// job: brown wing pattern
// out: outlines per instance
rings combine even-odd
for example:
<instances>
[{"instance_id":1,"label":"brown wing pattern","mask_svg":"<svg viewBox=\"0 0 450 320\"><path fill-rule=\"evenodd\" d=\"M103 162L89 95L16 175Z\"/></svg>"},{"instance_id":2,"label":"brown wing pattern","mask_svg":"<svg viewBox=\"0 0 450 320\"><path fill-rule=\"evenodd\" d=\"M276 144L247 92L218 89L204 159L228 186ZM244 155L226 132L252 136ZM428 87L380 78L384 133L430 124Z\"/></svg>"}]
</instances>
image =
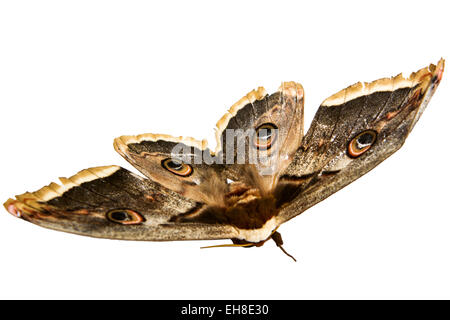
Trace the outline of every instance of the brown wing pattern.
<instances>
[{"instance_id":1,"label":"brown wing pattern","mask_svg":"<svg viewBox=\"0 0 450 320\"><path fill-rule=\"evenodd\" d=\"M197 223L180 223L174 222L177 216L196 210L198 204L164 187L118 166L107 166L86 169L69 178L61 178L61 185L53 183L33 193L27 193L17 196L15 200L10 199L4 204L6 209L12 214L35 224L52 229L100 238L161 241L168 240L221 239L236 237L236 230L229 226Z\"/></svg>"},{"instance_id":2,"label":"brown wing pattern","mask_svg":"<svg viewBox=\"0 0 450 320\"><path fill-rule=\"evenodd\" d=\"M230 108L226 114L218 121L216 135L220 156L226 165L227 176L233 180L239 180L263 191L268 192L272 191L276 183L278 175L289 163L300 144L303 136L303 111L304 93L301 85L294 82L284 82L275 93L268 95L264 88L260 87L246 95ZM274 132L271 146L256 144L255 136L263 129L276 129L276 138ZM254 174L250 168L255 169L256 173L261 178L254 180ZM252 166L248 166L249 162Z\"/></svg>"},{"instance_id":3,"label":"brown wing pattern","mask_svg":"<svg viewBox=\"0 0 450 320\"><path fill-rule=\"evenodd\" d=\"M115 139L114 144L115 150L146 176L152 180L188 198L204 203L223 205L223 196L227 191L226 177L223 171L223 167L212 162L208 163L203 160L208 159L212 159L213 154L207 146L207 142L184 137L174 137L166 135L146 134L134 136L122 136Z\"/></svg>"},{"instance_id":4,"label":"brown wing pattern","mask_svg":"<svg viewBox=\"0 0 450 320\"><path fill-rule=\"evenodd\" d=\"M262 87L252 91L230 108L217 124L218 145L215 151L208 149L206 142L188 138L149 134L118 137L114 142L115 149L149 179L145 179L118 166L109 166L86 169L69 178L61 178L61 185L52 183L35 192L22 194L4 204L11 214L44 227L88 236L117 239L144 240L244 239L255 242L266 240L278 225L292 218L366 173L400 148L422 113L442 77L445 62L441 60L437 65L422 69L405 79L400 75L367 83L357 83L335 94L322 103L305 137L303 137L303 89L299 83L284 82L276 93L268 95ZM240 164L236 151L239 144L244 144L246 153L254 146L258 151L258 163L250 164L247 155ZM227 136L227 130L256 130L256 135ZM271 128L259 136L259 128ZM230 154L234 164L228 164Z\"/></svg>"},{"instance_id":5,"label":"brown wing pattern","mask_svg":"<svg viewBox=\"0 0 450 320\"><path fill-rule=\"evenodd\" d=\"M345 186L369 171L400 148L420 116L439 83L444 69L444 61L440 60L437 66L431 65L414 73L407 79L399 75L395 77L382 79L369 83L357 83L337 93L324 101L317 112L303 141L292 162L282 175L277 190L278 205L282 208L279 216L281 221L287 221Z\"/></svg>"}]
</instances>

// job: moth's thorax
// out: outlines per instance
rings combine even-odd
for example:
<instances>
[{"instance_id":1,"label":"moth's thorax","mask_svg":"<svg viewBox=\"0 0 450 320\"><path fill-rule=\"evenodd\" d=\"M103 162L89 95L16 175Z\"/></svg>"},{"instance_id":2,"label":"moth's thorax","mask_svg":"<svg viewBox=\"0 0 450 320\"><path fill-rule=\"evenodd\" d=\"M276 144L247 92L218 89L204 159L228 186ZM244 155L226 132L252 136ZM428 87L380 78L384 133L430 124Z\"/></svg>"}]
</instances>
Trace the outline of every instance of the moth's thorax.
<instances>
[{"instance_id":1,"label":"moth's thorax","mask_svg":"<svg viewBox=\"0 0 450 320\"><path fill-rule=\"evenodd\" d=\"M278 225L276 218L279 211L276 205L276 198L272 195L264 195L257 189L248 187L244 184L240 183L234 183L229 187L229 191L224 197L224 205L208 205L201 207L186 214L177 220L179 222L197 222L211 224L223 224L233 226L239 234L236 238L253 242L258 242L267 239Z\"/></svg>"},{"instance_id":2,"label":"moth's thorax","mask_svg":"<svg viewBox=\"0 0 450 320\"><path fill-rule=\"evenodd\" d=\"M239 182L234 182L229 185L229 191L224 196L224 202L227 207L232 207L245 204L252 201L256 199L262 198L261 192L257 189L248 187L246 184Z\"/></svg>"},{"instance_id":3,"label":"moth's thorax","mask_svg":"<svg viewBox=\"0 0 450 320\"><path fill-rule=\"evenodd\" d=\"M258 189L250 189L239 195L229 196L226 200L227 206L222 214L229 220L230 224L237 228L239 234L238 239L245 240L251 242L258 242L266 240L278 226L276 219L278 212L276 205L276 199L271 195L262 195Z\"/></svg>"},{"instance_id":4,"label":"moth's thorax","mask_svg":"<svg viewBox=\"0 0 450 320\"><path fill-rule=\"evenodd\" d=\"M229 192L225 197L225 201L224 214L232 221L234 225L242 229L256 229L261 227L269 220L277 214L278 210L276 206L276 198L271 194L265 195L255 188L249 188L242 184L236 188L231 188L233 192Z\"/></svg>"}]
</instances>

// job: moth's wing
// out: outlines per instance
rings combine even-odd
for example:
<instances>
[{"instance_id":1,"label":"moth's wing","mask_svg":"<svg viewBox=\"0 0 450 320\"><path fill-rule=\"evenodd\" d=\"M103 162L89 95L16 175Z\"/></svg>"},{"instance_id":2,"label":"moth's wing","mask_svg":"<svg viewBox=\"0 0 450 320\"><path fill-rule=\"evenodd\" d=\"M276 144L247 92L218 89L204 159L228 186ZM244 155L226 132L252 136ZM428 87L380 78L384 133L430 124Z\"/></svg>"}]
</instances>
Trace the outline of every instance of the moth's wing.
<instances>
[{"instance_id":1,"label":"moth's wing","mask_svg":"<svg viewBox=\"0 0 450 320\"><path fill-rule=\"evenodd\" d=\"M275 93L268 95L263 87L253 90L232 106L216 125L216 136L218 147L216 152L223 160L226 166L228 177L233 180L240 180L249 184L256 184L263 190L272 190L278 174L286 168L300 144L303 137L303 109L304 93L301 85L294 82L284 82ZM263 133L271 133L271 139L259 139L259 134Z\"/></svg>"},{"instance_id":2,"label":"moth's wing","mask_svg":"<svg viewBox=\"0 0 450 320\"><path fill-rule=\"evenodd\" d=\"M168 135L154 134L145 134L134 136L122 136L114 140L114 148L128 161L146 176L166 187L188 198L208 204L224 206L224 196L229 190L227 178L236 181L243 181L251 186L269 190L273 187L276 174L286 167L295 151L299 146L303 132L303 90L301 85L291 82L283 83L277 92L269 96L262 87L251 92L230 108L217 124L217 133L218 145L214 153L209 149L205 140L201 141L186 137L173 137ZM255 165L249 165L248 157L249 151L256 150L250 146L252 137L244 135L266 123L274 124L278 128L276 143L266 150L259 150L259 156L267 160L263 161L258 160ZM164 161L169 158L179 160L188 165L187 175L179 174L164 167ZM238 152L237 146L244 144L244 152ZM227 137L227 132L233 132L232 138ZM237 160L242 154L245 159ZM259 178L262 173L265 179ZM245 133L240 136L239 132Z\"/></svg>"},{"instance_id":3,"label":"moth's wing","mask_svg":"<svg viewBox=\"0 0 450 320\"><path fill-rule=\"evenodd\" d=\"M225 174L223 172L223 166L216 164L212 159L212 154L208 147L206 140L200 141L186 137L173 137L168 135L154 134L144 134L135 136L123 136L119 137L114 140L114 149L135 167L146 176L165 187L193 200L210 204L223 205L223 196L227 191L227 183ZM176 166L170 167L171 161L176 161L181 166L176 170Z\"/></svg>"},{"instance_id":4,"label":"moth's wing","mask_svg":"<svg viewBox=\"0 0 450 320\"><path fill-rule=\"evenodd\" d=\"M282 175L276 191L277 202L281 208L280 221L287 221L355 180L369 171L400 148L421 115L440 82L444 68L444 60L441 59L437 65L431 65L414 73L406 80L401 74L392 78L385 78L369 83L357 83L337 93L324 101L318 110L306 135L292 162Z\"/></svg>"},{"instance_id":5,"label":"moth's wing","mask_svg":"<svg viewBox=\"0 0 450 320\"><path fill-rule=\"evenodd\" d=\"M69 178L60 178L62 185L53 183L35 192L22 194L13 199L9 199L4 205L10 213L32 223L52 229L88 236L115 239L164 241L175 240L224 239L236 237L236 229L227 225L180 222L181 217L193 213L203 206L151 181L118 166L107 166L86 169Z\"/></svg>"}]
</instances>

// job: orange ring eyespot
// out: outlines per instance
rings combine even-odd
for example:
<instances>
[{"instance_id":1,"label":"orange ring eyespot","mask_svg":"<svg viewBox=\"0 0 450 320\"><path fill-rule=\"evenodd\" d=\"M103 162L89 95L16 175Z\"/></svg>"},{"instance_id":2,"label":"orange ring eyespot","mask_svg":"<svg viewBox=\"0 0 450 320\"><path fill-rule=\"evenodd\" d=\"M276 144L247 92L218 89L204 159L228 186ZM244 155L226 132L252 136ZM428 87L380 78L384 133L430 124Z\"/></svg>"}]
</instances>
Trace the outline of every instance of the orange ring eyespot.
<instances>
[{"instance_id":1,"label":"orange ring eyespot","mask_svg":"<svg viewBox=\"0 0 450 320\"><path fill-rule=\"evenodd\" d=\"M362 132L357 135L349 142L348 147L348 155L353 158L357 158L370 149L375 142L377 138L377 132L373 130L367 130Z\"/></svg>"},{"instance_id":2,"label":"orange ring eyespot","mask_svg":"<svg viewBox=\"0 0 450 320\"><path fill-rule=\"evenodd\" d=\"M179 160L174 159L170 158L165 158L167 159L162 160L161 164L163 168L174 174L179 176L186 177L190 176L193 172L193 169L191 165L187 164L184 163Z\"/></svg>"},{"instance_id":3,"label":"orange ring eyespot","mask_svg":"<svg viewBox=\"0 0 450 320\"><path fill-rule=\"evenodd\" d=\"M275 125L271 123L265 123L261 125L255 130L255 134L253 140L253 145L259 150L266 150L270 149L275 142L277 138L278 134L278 127Z\"/></svg>"},{"instance_id":4,"label":"orange ring eyespot","mask_svg":"<svg viewBox=\"0 0 450 320\"><path fill-rule=\"evenodd\" d=\"M142 215L135 211L128 209L113 209L115 210L111 210L106 213L106 217L109 221L120 224L127 225L134 225L139 224L145 221L144 217Z\"/></svg>"}]
</instances>

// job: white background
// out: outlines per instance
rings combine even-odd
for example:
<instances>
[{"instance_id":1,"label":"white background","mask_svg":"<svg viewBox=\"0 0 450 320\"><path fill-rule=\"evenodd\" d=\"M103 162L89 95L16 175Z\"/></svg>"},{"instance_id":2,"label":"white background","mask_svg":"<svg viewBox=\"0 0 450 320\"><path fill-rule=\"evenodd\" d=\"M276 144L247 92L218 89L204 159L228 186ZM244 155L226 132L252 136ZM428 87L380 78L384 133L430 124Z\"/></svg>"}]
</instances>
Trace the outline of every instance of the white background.
<instances>
[{"instance_id":1,"label":"white background","mask_svg":"<svg viewBox=\"0 0 450 320\"><path fill-rule=\"evenodd\" d=\"M101 165L117 164L132 169L113 149L112 140L116 136L149 132L206 138L215 146L213 127L224 111L250 90L263 84L270 93L284 80L302 82L306 93L305 115L308 126L317 108L326 97L357 81L369 81L403 72L407 74L450 55L448 6L445 1L339 1L302 3L294 1L157 1L90 1L2 1L0 5L0 73L1 143L0 200L39 188L60 176L69 176L84 168ZM202 299L397 298L450 298L450 213L448 208L450 96L448 70L431 103L402 149L368 174L280 228L286 249L299 260L295 264L271 243L254 249L226 248L199 250L200 246L222 243L214 241L198 241L157 243L93 239L40 228L3 212L0 216L0 298L91 298Z\"/></svg>"}]
</instances>

